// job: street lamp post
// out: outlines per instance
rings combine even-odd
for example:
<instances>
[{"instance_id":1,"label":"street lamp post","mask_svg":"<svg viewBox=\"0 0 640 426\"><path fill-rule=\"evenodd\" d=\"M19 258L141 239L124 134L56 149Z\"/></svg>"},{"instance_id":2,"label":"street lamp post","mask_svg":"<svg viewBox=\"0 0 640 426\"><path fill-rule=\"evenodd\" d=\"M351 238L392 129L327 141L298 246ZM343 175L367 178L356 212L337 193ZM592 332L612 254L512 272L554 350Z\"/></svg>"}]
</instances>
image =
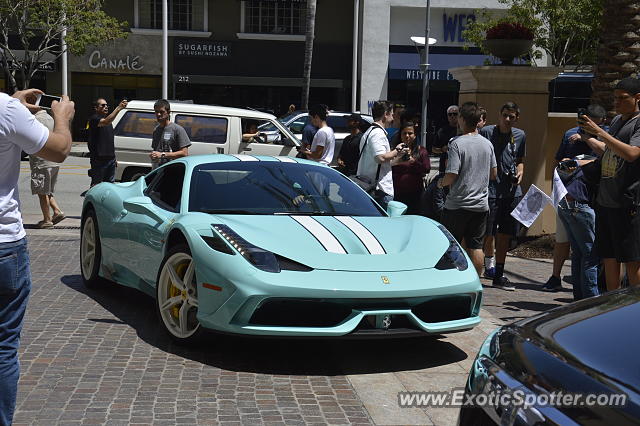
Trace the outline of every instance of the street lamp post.
<instances>
[{"instance_id":1,"label":"street lamp post","mask_svg":"<svg viewBox=\"0 0 640 426\"><path fill-rule=\"evenodd\" d=\"M162 95L163 99L168 99L168 0L162 0Z\"/></svg>"},{"instance_id":2,"label":"street lamp post","mask_svg":"<svg viewBox=\"0 0 640 426\"><path fill-rule=\"evenodd\" d=\"M424 53L423 85L422 102L422 145L426 147L427 143L428 114L429 79L428 70L429 65L428 60L429 45L431 41L429 37L430 31L430 0L426 0L426 13L425 36Z\"/></svg>"}]
</instances>

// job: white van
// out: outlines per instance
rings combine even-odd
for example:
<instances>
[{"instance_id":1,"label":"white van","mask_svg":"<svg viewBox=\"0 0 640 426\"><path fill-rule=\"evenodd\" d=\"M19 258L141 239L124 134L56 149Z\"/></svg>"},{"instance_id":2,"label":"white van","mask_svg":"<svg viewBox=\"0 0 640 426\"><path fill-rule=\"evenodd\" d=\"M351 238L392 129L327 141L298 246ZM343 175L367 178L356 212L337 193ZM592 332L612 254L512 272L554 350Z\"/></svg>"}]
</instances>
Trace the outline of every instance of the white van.
<instances>
[{"instance_id":1,"label":"white van","mask_svg":"<svg viewBox=\"0 0 640 426\"><path fill-rule=\"evenodd\" d=\"M192 144L189 148L189 155L218 153L281 156L295 156L300 142L293 134L272 115L256 111L227 107L171 102L171 121L182 126L187 133ZM133 101L129 102L127 107L118 114L113 123L115 151L117 163L116 179L124 182L132 180L151 171L151 162L149 156L153 131L157 124L153 107L154 101ZM246 141L242 140L243 132L247 134L249 126L254 125L258 128L268 124L278 129L276 137L262 137Z\"/></svg>"}]
</instances>

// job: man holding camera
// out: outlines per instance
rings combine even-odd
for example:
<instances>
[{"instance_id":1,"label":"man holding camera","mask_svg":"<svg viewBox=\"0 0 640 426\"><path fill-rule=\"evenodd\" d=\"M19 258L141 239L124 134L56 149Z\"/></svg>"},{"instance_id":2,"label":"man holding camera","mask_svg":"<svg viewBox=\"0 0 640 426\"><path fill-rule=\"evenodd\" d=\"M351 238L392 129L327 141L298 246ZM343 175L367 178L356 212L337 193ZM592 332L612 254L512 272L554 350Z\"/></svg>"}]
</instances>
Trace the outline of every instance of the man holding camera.
<instances>
[{"instance_id":1,"label":"man holding camera","mask_svg":"<svg viewBox=\"0 0 640 426\"><path fill-rule=\"evenodd\" d=\"M104 98L98 98L93 103L95 114L89 118L89 141L88 146L90 157L90 162L91 168L89 172L91 179L91 187L102 182L109 182L113 183L115 179L116 161L114 143L114 131L112 123L119 112L127 107L128 102L124 99L110 114L108 104Z\"/></svg>"},{"instance_id":2,"label":"man holding camera","mask_svg":"<svg viewBox=\"0 0 640 426\"><path fill-rule=\"evenodd\" d=\"M614 108L619 115L613 119L608 133L586 115L581 116L577 124L587 133L582 137L601 159L600 181L596 198L595 241L599 255L602 257L605 269L607 289L612 290L620 287L621 272L620 263L625 264L630 286L640 286L640 161L640 94L640 79L629 77L619 81L614 88Z\"/></svg>"},{"instance_id":3,"label":"man holding camera","mask_svg":"<svg viewBox=\"0 0 640 426\"><path fill-rule=\"evenodd\" d=\"M562 287L560 274L565 260L569 258L570 251L569 236L560 217L560 210L558 210L556 216L556 228L555 241L553 255L553 266L552 275L547 281L541 289L545 291L559 291ZM555 158L558 163L583 155L589 155L593 154L591 147L581 138L582 130L577 126L566 131L556 154ZM585 114L589 116L591 120L601 126L607 113L601 105L593 104L585 108L578 109L578 116ZM589 203L588 199L585 203Z\"/></svg>"},{"instance_id":4,"label":"man holding camera","mask_svg":"<svg viewBox=\"0 0 640 426\"><path fill-rule=\"evenodd\" d=\"M392 163L410 151L401 143L391 151L386 129L393 122L393 107L388 101L376 101L372 107L373 124L362 136L360 144L360 158L358 163L357 176L367 178L373 185L372 196L385 210L389 202L393 200L394 193L392 173Z\"/></svg>"},{"instance_id":5,"label":"man holding camera","mask_svg":"<svg viewBox=\"0 0 640 426\"><path fill-rule=\"evenodd\" d=\"M497 180L489 182L489 212L486 233L489 238L495 237L495 273L493 277L493 286L514 292L515 288L503 274L505 261L511 238L516 236L519 230L519 223L510 214L520 201L522 197L521 183L524 170L523 160L526 152L526 136L523 130L513 127L519 118L520 112L518 105L513 102L507 102L501 107L497 125L484 126L479 132L493 144L497 165Z\"/></svg>"}]
</instances>

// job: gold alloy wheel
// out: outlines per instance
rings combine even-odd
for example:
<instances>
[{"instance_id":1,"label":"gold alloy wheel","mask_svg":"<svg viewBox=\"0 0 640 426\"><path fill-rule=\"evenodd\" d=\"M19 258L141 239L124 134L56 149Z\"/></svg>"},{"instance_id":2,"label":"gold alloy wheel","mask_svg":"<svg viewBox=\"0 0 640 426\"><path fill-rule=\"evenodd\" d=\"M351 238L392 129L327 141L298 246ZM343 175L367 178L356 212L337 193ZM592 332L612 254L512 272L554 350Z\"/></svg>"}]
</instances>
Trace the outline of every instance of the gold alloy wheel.
<instances>
[{"instance_id":1,"label":"gold alloy wheel","mask_svg":"<svg viewBox=\"0 0 640 426\"><path fill-rule=\"evenodd\" d=\"M91 281L96 259L96 229L93 217L92 216L88 216L84 223L81 240L81 249L80 253L81 257L81 271L84 279L87 281Z\"/></svg>"},{"instance_id":2,"label":"gold alloy wheel","mask_svg":"<svg viewBox=\"0 0 640 426\"><path fill-rule=\"evenodd\" d=\"M195 264L189 253L177 252L168 257L161 271L158 284L157 297L157 302L162 321L169 332L174 336L180 339L185 339L190 337L199 329L200 325L196 318L198 305L197 296L197 287L195 273Z\"/></svg>"}]
</instances>

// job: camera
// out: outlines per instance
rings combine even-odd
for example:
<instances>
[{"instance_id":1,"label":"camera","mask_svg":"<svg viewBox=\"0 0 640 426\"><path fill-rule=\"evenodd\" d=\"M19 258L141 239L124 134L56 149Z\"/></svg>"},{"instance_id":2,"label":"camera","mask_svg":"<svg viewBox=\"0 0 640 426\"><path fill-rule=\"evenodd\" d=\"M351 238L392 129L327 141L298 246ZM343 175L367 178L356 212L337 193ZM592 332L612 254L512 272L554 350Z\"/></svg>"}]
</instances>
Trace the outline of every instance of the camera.
<instances>
[{"instance_id":1,"label":"camera","mask_svg":"<svg viewBox=\"0 0 640 426\"><path fill-rule=\"evenodd\" d=\"M51 109L51 108L53 101L58 101L58 102L62 101L60 96L56 96L44 94L38 94L35 103L35 105L40 107L44 109Z\"/></svg>"},{"instance_id":2,"label":"camera","mask_svg":"<svg viewBox=\"0 0 640 426\"><path fill-rule=\"evenodd\" d=\"M511 182L512 185L518 185L518 183L517 168L515 164L512 164L509 168L506 173L507 176Z\"/></svg>"},{"instance_id":3,"label":"camera","mask_svg":"<svg viewBox=\"0 0 640 426\"><path fill-rule=\"evenodd\" d=\"M406 153L401 157L402 161L409 161L411 157L410 154L411 153Z\"/></svg>"}]
</instances>

